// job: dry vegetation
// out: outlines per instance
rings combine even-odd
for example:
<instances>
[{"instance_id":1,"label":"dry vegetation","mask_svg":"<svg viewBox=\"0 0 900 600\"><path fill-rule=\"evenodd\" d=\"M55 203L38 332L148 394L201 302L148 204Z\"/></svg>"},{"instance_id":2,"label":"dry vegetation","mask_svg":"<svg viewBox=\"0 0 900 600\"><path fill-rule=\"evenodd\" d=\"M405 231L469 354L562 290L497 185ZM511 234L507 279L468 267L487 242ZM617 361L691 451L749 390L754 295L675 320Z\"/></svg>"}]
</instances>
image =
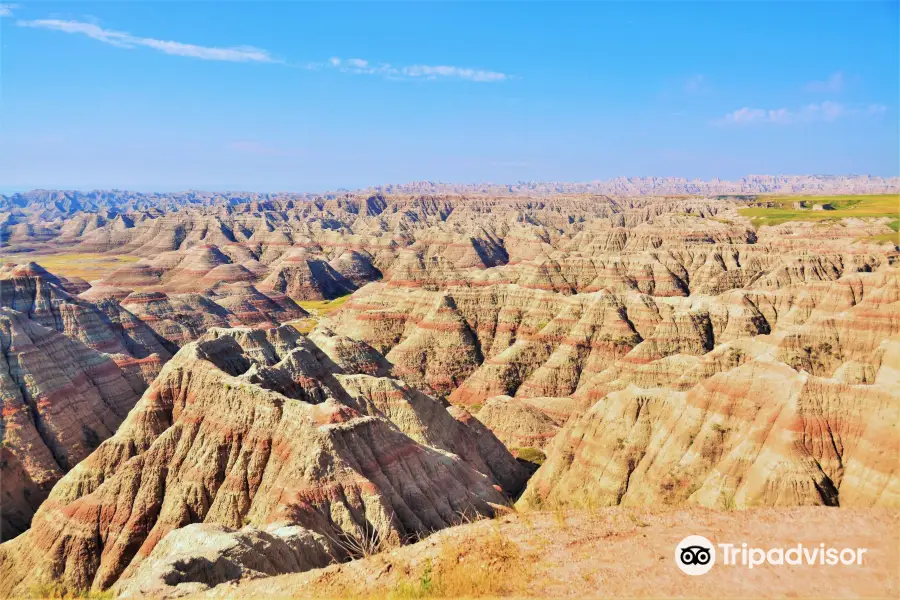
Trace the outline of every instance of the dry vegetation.
<instances>
[{"instance_id":1,"label":"dry vegetation","mask_svg":"<svg viewBox=\"0 0 900 600\"><path fill-rule=\"evenodd\" d=\"M524 560L519 546L506 538L498 527L484 538L470 541L459 540L444 544L437 560L427 560L416 581L402 581L394 590L386 594L387 598L405 599L410 598L462 598L480 596L502 596L514 593L529 585L531 580L530 560ZM532 561L538 557L529 557Z\"/></svg>"},{"instance_id":2,"label":"dry vegetation","mask_svg":"<svg viewBox=\"0 0 900 600\"><path fill-rule=\"evenodd\" d=\"M814 508L764 509L726 513L702 509L611 507L580 509L559 508L552 510L523 510L441 531L418 543L326 569L218 587L203 597L294 598L351 598L361 600L405 600L418 598L565 597L704 597L897 597L896 546L889 538L898 532L900 514L890 510L823 510ZM793 566L788 577L776 567L766 565L752 570L717 566L708 577L687 578L674 566L673 547L687 534L705 535L716 541L750 540L770 547L822 540L822 531L829 531L827 539L840 547L868 547L873 558L864 568L831 569L818 566Z\"/></svg>"},{"instance_id":3,"label":"dry vegetation","mask_svg":"<svg viewBox=\"0 0 900 600\"><path fill-rule=\"evenodd\" d=\"M26 598L37 600L111 600L116 596L110 591L97 592L93 591L82 591L72 592L68 591L62 586L58 584L38 584L30 588Z\"/></svg>"},{"instance_id":4,"label":"dry vegetation","mask_svg":"<svg viewBox=\"0 0 900 600\"><path fill-rule=\"evenodd\" d=\"M18 264L25 264L29 262L35 262L53 274L65 277L77 277L90 281L105 277L127 263L137 262L141 257L122 255L113 255L94 253L62 253L42 255L30 253L0 256L0 262L12 262Z\"/></svg>"}]
</instances>

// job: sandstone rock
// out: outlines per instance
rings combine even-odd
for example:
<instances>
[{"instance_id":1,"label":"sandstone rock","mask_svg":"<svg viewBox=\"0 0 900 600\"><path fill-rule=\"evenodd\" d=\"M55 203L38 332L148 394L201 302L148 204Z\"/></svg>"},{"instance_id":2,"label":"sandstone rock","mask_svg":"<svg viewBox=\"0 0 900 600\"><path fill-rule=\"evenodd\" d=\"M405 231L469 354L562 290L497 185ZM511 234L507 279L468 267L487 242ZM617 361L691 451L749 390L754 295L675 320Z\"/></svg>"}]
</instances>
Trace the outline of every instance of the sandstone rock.
<instances>
[{"instance_id":1,"label":"sandstone rock","mask_svg":"<svg viewBox=\"0 0 900 600\"><path fill-rule=\"evenodd\" d=\"M296 573L326 566L332 560L331 542L325 537L296 526L277 527L265 532L251 527L235 530L219 525L200 523L185 526L168 534L139 566L117 583L114 589L118 597L176 597L194 594L224 582L257 578L270 575Z\"/></svg>"},{"instance_id":2,"label":"sandstone rock","mask_svg":"<svg viewBox=\"0 0 900 600\"><path fill-rule=\"evenodd\" d=\"M167 364L115 435L75 468L53 490L25 534L0 547L0 581L5 589L22 590L49 573L67 589L105 589L139 566L167 534L193 523L217 524L233 528L243 525L297 525L330 538L365 535L388 547L457 522L465 515L488 514L505 498L492 484L492 476L511 485L521 485L524 475L496 438L490 454L483 439L475 443L437 401L411 390L405 393L411 408L398 414L398 421L444 449L416 442L385 416L383 409L395 412L388 399L375 391L400 382L334 372L333 362L310 341L288 326L269 330L212 330L199 341L187 345ZM407 420L415 414L418 426Z\"/></svg>"},{"instance_id":3,"label":"sandstone rock","mask_svg":"<svg viewBox=\"0 0 900 600\"><path fill-rule=\"evenodd\" d=\"M547 448L548 460L531 481L521 501L526 504L565 503L645 505L691 503L720 508L797 505L896 506L899 472L897 462L875 448L899 448L894 425L900 413L900 394L889 385L852 385L799 373L782 363L759 359L715 375L686 392L630 387L607 395L582 416L569 422Z\"/></svg>"},{"instance_id":4,"label":"sandstone rock","mask_svg":"<svg viewBox=\"0 0 900 600\"><path fill-rule=\"evenodd\" d=\"M290 252L288 256L282 258L267 278L260 283L261 289L282 292L296 300L312 300L331 299L351 293L358 287L323 260L309 257L304 249L297 252Z\"/></svg>"},{"instance_id":5,"label":"sandstone rock","mask_svg":"<svg viewBox=\"0 0 900 600\"><path fill-rule=\"evenodd\" d=\"M3 451L4 459L0 470L3 504L0 533L3 539L9 539L27 529L33 513L59 478L114 433L138 398L126 374L110 357L89 348L80 342L37 324L20 312L0 307L0 347L3 353L3 367L0 371L0 393L2 397Z\"/></svg>"}]
</instances>

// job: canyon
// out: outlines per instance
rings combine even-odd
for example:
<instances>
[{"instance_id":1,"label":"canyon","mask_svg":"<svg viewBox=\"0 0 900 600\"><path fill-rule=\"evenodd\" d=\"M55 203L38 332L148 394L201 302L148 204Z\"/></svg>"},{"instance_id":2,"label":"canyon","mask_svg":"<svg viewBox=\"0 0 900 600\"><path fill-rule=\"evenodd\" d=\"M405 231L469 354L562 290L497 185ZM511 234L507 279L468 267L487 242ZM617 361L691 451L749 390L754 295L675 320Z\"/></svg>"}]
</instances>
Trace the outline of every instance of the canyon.
<instances>
[{"instance_id":1,"label":"canyon","mask_svg":"<svg viewBox=\"0 0 900 600\"><path fill-rule=\"evenodd\" d=\"M832 524L842 511L894 527L900 500L900 202L896 181L873 178L749 178L737 183L638 179L591 184L445 187L431 182L325 195L34 191L0 198L0 322L2 418L0 589L15 598L40 590L64 593L109 591L121 597L263 594L272 575L312 581L341 569L367 569L382 556L412 556L494 517L519 537L531 517L546 537L572 535L568 525L553 533L554 510L597 526L597 515L652 514L654 509L679 510L697 523L766 514L780 523L797 514ZM834 194L834 202L775 195L785 193Z\"/></svg>"}]
</instances>

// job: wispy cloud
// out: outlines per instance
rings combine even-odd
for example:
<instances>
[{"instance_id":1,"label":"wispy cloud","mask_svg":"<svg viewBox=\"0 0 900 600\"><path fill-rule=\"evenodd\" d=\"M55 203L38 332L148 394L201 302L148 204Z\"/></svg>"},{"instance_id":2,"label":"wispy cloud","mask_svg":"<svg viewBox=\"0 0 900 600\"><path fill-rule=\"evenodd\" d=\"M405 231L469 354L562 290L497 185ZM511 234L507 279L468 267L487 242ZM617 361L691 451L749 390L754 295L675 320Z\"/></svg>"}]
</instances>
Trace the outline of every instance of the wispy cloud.
<instances>
[{"instance_id":1,"label":"wispy cloud","mask_svg":"<svg viewBox=\"0 0 900 600\"><path fill-rule=\"evenodd\" d=\"M849 107L839 103L826 101L821 103L807 105L799 109L793 110L787 108L769 109L764 109L745 107L738 109L713 122L717 125L739 125L772 124L783 125L800 123L821 122L832 122L846 117L875 116L883 113L887 110L886 106L879 104L873 104L863 107Z\"/></svg>"},{"instance_id":2,"label":"wispy cloud","mask_svg":"<svg viewBox=\"0 0 900 600\"><path fill-rule=\"evenodd\" d=\"M510 75L500 72L462 67L442 65L423 65L395 66L388 63L373 63L365 59L332 57L329 61L329 66L349 73L373 75L380 75L391 78L426 79L451 78L479 82L497 82L511 79Z\"/></svg>"},{"instance_id":3,"label":"wispy cloud","mask_svg":"<svg viewBox=\"0 0 900 600\"><path fill-rule=\"evenodd\" d=\"M138 47L147 47L171 55L189 57L204 60L238 62L278 63L283 62L273 57L268 51L248 46L221 48L195 45L172 41L134 36L128 33L105 29L95 24L81 21L50 19L45 20L17 21L17 26L46 29L82 35L117 47L131 49Z\"/></svg>"},{"instance_id":4,"label":"wispy cloud","mask_svg":"<svg viewBox=\"0 0 900 600\"><path fill-rule=\"evenodd\" d=\"M843 72L835 72L823 81L812 81L806 84L805 89L810 92L829 93L835 93L843 91L846 84Z\"/></svg>"},{"instance_id":5,"label":"wispy cloud","mask_svg":"<svg viewBox=\"0 0 900 600\"><path fill-rule=\"evenodd\" d=\"M0 3L0 17L7 17L12 16L13 10L18 8L19 6L15 4L4 3Z\"/></svg>"},{"instance_id":6,"label":"wispy cloud","mask_svg":"<svg viewBox=\"0 0 900 600\"><path fill-rule=\"evenodd\" d=\"M426 79L431 80L442 78L481 82L496 82L511 79L510 75L496 71L443 65L422 65L396 66L386 63L374 63L364 59L334 57L326 62L289 63L273 56L269 51L249 46L225 47L212 47L137 36L124 32L104 28L96 23L74 20L44 19L40 20L20 20L15 23L20 27L37 28L81 35L114 46L127 49L142 47L150 48L166 54L215 61L276 63L304 69L315 70L328 67L347 73L373 75L378 75L391 79ZM7 7L15 6L3 4L1 15L11 15Z\"/></svg>"}]
</instances>

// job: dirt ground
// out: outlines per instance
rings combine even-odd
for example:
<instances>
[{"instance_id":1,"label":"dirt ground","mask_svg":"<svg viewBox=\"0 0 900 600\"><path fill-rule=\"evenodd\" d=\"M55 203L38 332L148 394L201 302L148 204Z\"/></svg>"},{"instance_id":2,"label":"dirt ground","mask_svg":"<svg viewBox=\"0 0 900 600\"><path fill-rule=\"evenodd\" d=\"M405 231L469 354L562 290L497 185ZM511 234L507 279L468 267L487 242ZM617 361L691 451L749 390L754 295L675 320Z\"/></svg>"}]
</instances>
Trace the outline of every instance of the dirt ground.
<instances>
[{"instance_id":1,"label":"dirt ground","mask_svg":"<svg viewBox=\"0 0 900 600\"><path fill-rule=\"evenodd\" d=\"M298 598L558 597L575 598L900 598L900 510L861 510L813 507L724 512L702 509L659 511L629 508L607 508L590 511L520 512L445 530L413 545L314 571L219 586L206 593L207 597ZM791 547L801 543L806 547L867 548L862 565L742 566L723 565L721 553L710 573L693 577L680 572L674 561L676 544L691 534L703 535L715 544L730 543L762 548Z\"/></svg>"}]
</instances>

